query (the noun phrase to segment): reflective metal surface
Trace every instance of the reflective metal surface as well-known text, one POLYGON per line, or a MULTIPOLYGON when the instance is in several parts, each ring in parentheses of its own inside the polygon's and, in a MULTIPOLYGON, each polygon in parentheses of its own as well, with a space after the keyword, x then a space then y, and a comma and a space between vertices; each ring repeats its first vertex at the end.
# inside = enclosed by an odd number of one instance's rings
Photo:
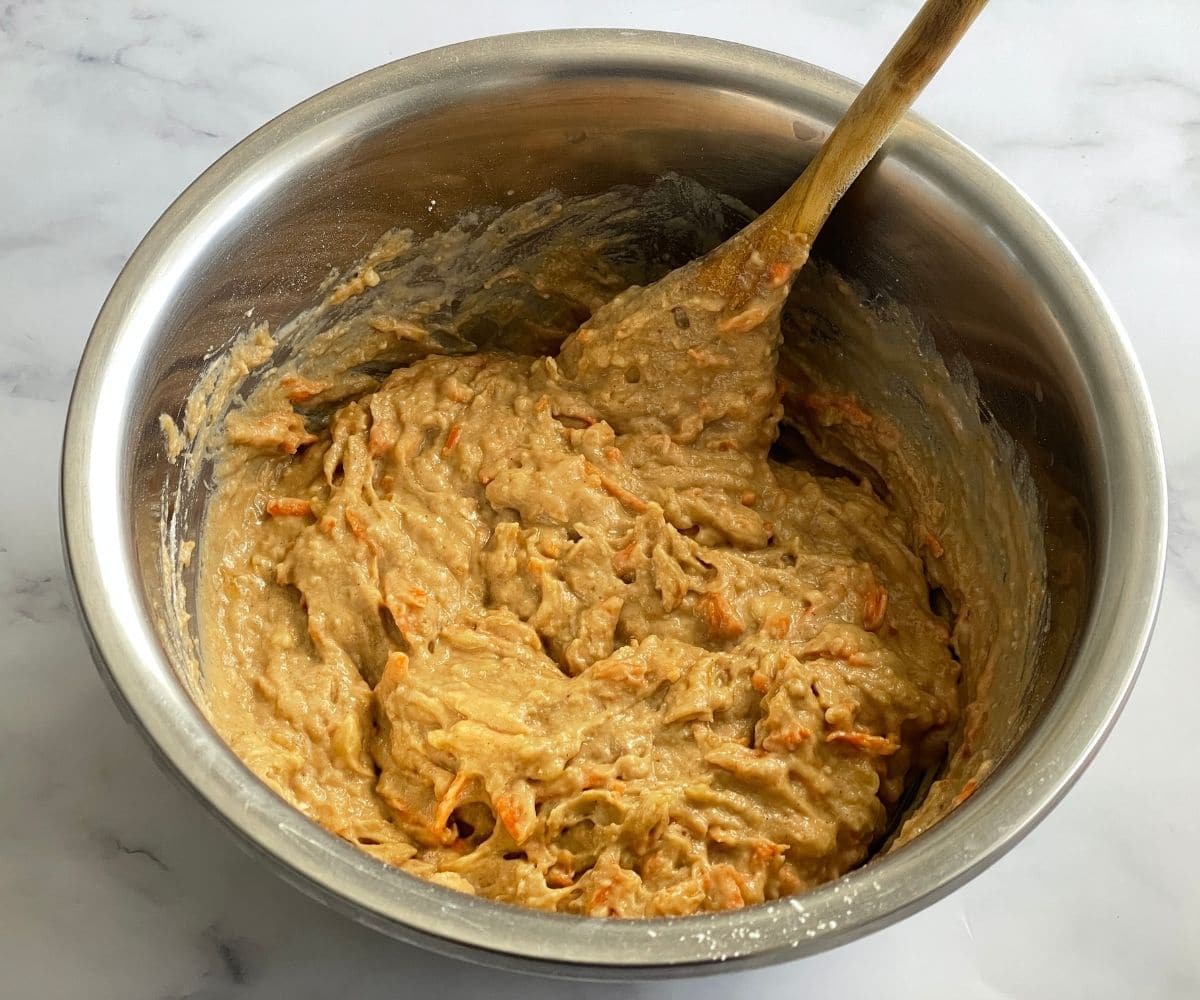
POLYGON ((236 147, 190 187, 156 224, 125 267, 99 316, 80 366, 65 437, 62 477, 63 531, 69 567, 97 662, 118 704, 165 764, 289 881, 367 925, 436 950, 488 963, 570 976, 653 977, 764 963, 810 954, 877 929, 943 895, 1004 853, 1054 805, 1093 755, 1128 694, 1153 625, 1165 553, 1165 486, 1161 451, 1144 383, 1125 335, 1090 275, 1049 223, 988 165, 931 125, 911 117, 835 214, 816 250, 849 276, 911 308, 946 349, 971 359, 990 409, 1028 448, 1036 475, 1063 488, 1090 537, 1090 560, 1068 585, 1084 616, 1048 653, 1006 759, 971 800, 915 842, 810 895, 729 913, 650 922, 596 921, 525 911, 458 894, 389 869, 308 822, 252 777, 198 712, 159 638, 158 500, 168 468, 157 425, 159 413, 178 413, 205 356, 245 325, 246 310, 277 325, 308 303, 331 265, 347 265, 390 226, 441 229, 466 207, 521 202, 551 186, 576 194, 677 170, 762 208, 792 180, 855 91, 850 82, 780 56, 716 41, 649 33, 582 30, 491 38, 415 56, 349 80, 289 111, 236 147))

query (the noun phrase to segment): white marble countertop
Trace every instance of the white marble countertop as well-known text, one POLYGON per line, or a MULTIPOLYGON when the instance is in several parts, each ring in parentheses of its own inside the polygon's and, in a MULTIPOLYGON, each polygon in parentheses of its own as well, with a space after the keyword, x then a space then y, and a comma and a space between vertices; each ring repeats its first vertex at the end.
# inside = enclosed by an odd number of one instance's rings
POLYGON ((655 986, 568 985, 488 971, 432 956, 364 930, 303 897, 245 854, 205 810, 158 771, 142 741, 122 722, 93 669, 70 603, 60 555, 56 493, 61 427, 75 364, 103 296, 139 238, 180 189, 247 132, 309 94, 369 67, 426 48, 482 34, 583 24, 658 28, 717 36, 783 51, 863 80, 915 8, 915 0, 678 0, 642 4, 597 0, 576 7, 542 0, 417 5, 395 0, 209 0, 61 0, 0 2, 0 435, 9 466, 0 504, 0 995, 18 997, 402 997, 412 995, 518 997, 916 996, 945 998, 1200 996, 1200 814, 1194 758, 1200 673, 1191 636, 1200 633, 1200 350, 1195 321, 1200 264, 1200 5, 1193 0, 1010 0, 992 5, 917 108, 996 162, 1059 224, 1097 274, 1125 321, 1147 374, 1162 428, 1171 488, 1170 556, 1160 622, 1141 679, 1109 743, 1064 803, 1011 854, 944 901, 876 935, 823 956, 762 971, 655 986))

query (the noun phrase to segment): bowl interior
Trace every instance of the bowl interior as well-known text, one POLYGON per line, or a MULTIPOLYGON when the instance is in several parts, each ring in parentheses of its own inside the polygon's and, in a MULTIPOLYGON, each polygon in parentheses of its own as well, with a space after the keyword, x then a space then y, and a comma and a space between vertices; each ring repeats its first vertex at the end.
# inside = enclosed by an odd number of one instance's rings
MULTIPOLYGON (((158 415, 179 415, 205 361, 254 319, 278 325, 312 302, 319 282, 364 253, 381 233, 401 223, 424 233, 447 227, 464 209, 520 203, 550 187, 575 195, 676 171, 761 209, 780 193, 809 159, 854 92, 848 84, 811 67, 721 43, 654 35, 557 33, 473 43, 412 58, 344 83, 271 123, 213 167, 172 208, 139 249, 105 307, 84 362, 63 470, 67 543, 85 615, 113 686, 159 750, 246 837, 283 862, 289 876, 376 926, 449 951, 482 948, 535 962, 551 959, 598 968, 682 967, 720 957, 764 958, 812 950, 865 932, 951 887, 1008 844, 1048 807, 1101 736, 1131 678, 1138 655, 1124 655, 1124 670, 1096 681, 1084 714, 1073 690, 1104 668, 1078 654, 1093 628, 1089 614, 1102 602, 1102 572, 1111 573, 1112 470, 1154 439, 1152 417, 1135 406, 1129 442, 1117 435, 1102 407, 1121 393, 1122 340, 1093 289, 1069 250, 1005 182, 951 140, 917 119, 907 123, 834 213, 815 250, 853 281, 899 302, 930 330, 943 354, 969 360, 991 413, 1026 450, 1058 539, 1049 552, 1056 625, 1012 727, 1008 758, 977 797, 933 832, 842 881, 875 889, 853 920, 825 921, 844 909, 829 890, 776 912, 774 929, 752 938, 734 933, 760 919, 746 913, 699 919, 707 932, 650 939, 634 924, 546 933, 548 916, 514 912, 437 889, 376 865, 294 815, 279 835, 264 832, 291 811, 248 777, 187 703, 186 684, 153 622, 164 622, 159 501, 175 469, 166 462, 158 415), (1067 717, 1085 731, 1068 753, 1055 751, 1051 783, 1018 812, 1005 804, 1028 781, 1050 731, 1067 717), (88 597, 86 546, 112 546, 113 562, 95 570, 96 584, 110 597, 88 597), (72 528, 73 477, 89 480, 87 525, 72 528), (120 583, 131 588, 120 607, 110 593, 120 583)), ((1138 643, 1152 614, 1140 604, 1128 609, 1138 643)), ((1136 404, 1143 404, 1136 368, 1126 374, 1136 404)))
MULTIPOLYGON (((451 225, 460 213, 483 206, 518 204, 552 187, 569 194, 593 193, 619 183, 645 184, 669 171, 677 171, 761 210, 800 172, 828 130, 832 108, 800 108, 721 87, 714 81, 656 81, 599 74, 568 79, 519 80, 410 106, 411 94, 401 95, 403 115, 388 94, 355 111, 354 141, 306 148, 303 162, 276 151, 284 171, 193 260, 137 383, 148 391, 138 407, 139 435, 131 461, 140 497, 157 499, 167 476, 156 422, 160 413, 179 414, 205 359, 252 322, 268 320, 274 328, 314 302, 314 292, 333 266, 343 270, 393 225, 428 233, 451 225)), ((1071 541, 1052 552, 1051 574, 1066 583, 1055 591, 1057 640, 1047 644, 1010 745, 1017 746, 1055 687, 1090 592, 1088 533, 1099 512, 1092 483, 1098 461, 1087 393, 1071 357, 1070 338, 1024 260, 985 224, 973 193, 912 163, 890 157, 877 164, 838 207, 814 252, 869 292, 880 292, 912 312, 929 329, 945 357, 966 357, 980 383, 982 399, 1002 426, 1023 446, 1043 495, 1059 499, 1048 514, 1075 522, 1050 526, 1071 541)), ((155 504, 142 501, 132 537, 141 569, 142 599, 156 617, 170 622, 162 597, 159 521, 155 504)), ((204 497, 195 495, 185 523, 198 525, 204 497)))

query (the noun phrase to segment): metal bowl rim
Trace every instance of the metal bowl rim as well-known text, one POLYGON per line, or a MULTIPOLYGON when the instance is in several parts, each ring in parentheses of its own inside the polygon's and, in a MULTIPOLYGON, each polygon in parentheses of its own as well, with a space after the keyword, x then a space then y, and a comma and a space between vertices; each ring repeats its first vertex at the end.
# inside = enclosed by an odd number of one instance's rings
POLYGON ((1089 271, 1051 223, 1001 174, 966 146, 918 116, 910 115, 888 145, 888 154, 959 186, 998 233, 1025 242, 1073 313, 1086 318, 1091 352, 1108 352, 1120 377, 1108 389, 1126 393, 1133 419, 1106 425, 1104 412, 1096 414, 1109 461, 1124 483, 1138 455, 1141 490, 1136 497, 1107 487, 1113 523, 1137 523, 1143 530, 1138 542, 1111 531, 1102 541, 1101 570, 1123 544, 1135 573, 1118 591, 1102 577, 1073 671, 1047 717, 1030 733, 1024 746, 972 799, 906 848, 800 897, 726 913, 644 921, 592 920, 526 910, 442 889, 377 862, 309 821, 258 781, 216 734, 174 678, 133 598, 137 574, 128 552, 113 559, 111 525, 119 522, 121 442, 107 439, 100 429, 125 406, 117 370, 138 346, 136 319, 169 289, 170 265, 180 249, 204 237, 197 220, 247 185, 274 150, 378 99, 426 86, 450 70, 470 82, 618 74, 652 78, 667 69, 707 87, 722 78, 752 96, 785 95, 843 109, 859 89, 853 82, 809 64, 731 42, 659 32, 582 28, 489 37, 413 55, 344 81, 286 111, 231 149, 185 190, 157 221, 125 265, 96 320, 77 373, 65 429, 61 475, 61 525, 68 575, 97 667, 119 707, 150 744, 162 764, 289 881, 360 922, 435 951, 492 965, 574 977, 647 978, 745 967, 815 953, 871 932, 938 899, 1002 856, 1060 800, 1098 750, 1125 702, 1145 653, 1159 601, 1166 551, 1166 491, 1163 455, 1146 385, 1123 328, 1089 271), (1101 615, 1110 615, 1102 645, 1090 641, 1101 615))

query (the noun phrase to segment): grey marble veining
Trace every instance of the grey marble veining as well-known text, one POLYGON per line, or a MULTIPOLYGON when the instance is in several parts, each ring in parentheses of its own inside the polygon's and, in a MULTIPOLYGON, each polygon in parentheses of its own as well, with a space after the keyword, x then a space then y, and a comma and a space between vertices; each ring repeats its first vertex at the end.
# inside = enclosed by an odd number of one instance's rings
POLYGON ((1193 861, 1200 834, 1193 760, 1200 685, 1194 637, 1200 629, 1200 356, 1195 317, 1200 271, 1200 8, 1193 0, 995 2, 918 107, 987 156, 1029 193, 1075 244, 1122 314, 1150 382, 1167 452, 1172 510, 1167 582, 1157 635, 1130 705, 1096 762, 1062 805, 1009 856, 946 900, 871 938, 799 964, 705 981, 640 987, 570 986, 480 970, 396 944, 322 909, 243 854, 217 822, 161 773, 109 700, 88 658, 63 576, 56 511, 58 449, 73 370, 92 320, 123 261, 172 197, 237 139, 298 100, 355 72, 421 49, 482 34, 581 24, 662 28, 724 37, 797 55, 862 80, 911 14, 916 0, 620 3, 600 0, 578 7, 537 0, 502 5, 465 0, 441 7, 371 0, 351 5, 325 0, 204 3, 0 0, 0 453, 11 457, 0 499, 0 931, 0 994, 19 998, 400 997, 411 995, 517 997, 913 996, 946 998, 1200 996, 1200 868, 1193 861))

